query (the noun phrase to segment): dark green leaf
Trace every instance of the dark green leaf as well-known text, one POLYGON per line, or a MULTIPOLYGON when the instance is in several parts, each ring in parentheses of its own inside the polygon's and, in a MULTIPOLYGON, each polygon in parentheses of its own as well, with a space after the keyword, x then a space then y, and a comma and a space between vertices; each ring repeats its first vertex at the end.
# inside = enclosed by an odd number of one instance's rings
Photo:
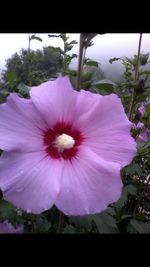
POLYGON ((128 199, 128 194, 135 195, 136 195, 137 190, 135 186, 131 185, 128 185, 124 187, 122 191, 122 194, 120 198, 114 205, 117 209, 121 209, 127 201, 128 199))
POLYGON ((104 211, 107 213, 111 215, 111 216, 115 216, 116 214, 116 213, 113 207, 109 207, 104 211))
POLYGON ((145 206, 146 210, 150 211, 150 202, 149 202, 145 204, 145 206))
POLYGON ((57 37, 55 38, 60 37, 60 35, 56 35, 48 34, 49 37, 52 38, 50 37, 54 38, 57 37))
POLYGON ((91 61, 86 61, 85 64, 86 65, 98 67, 98 62, 97 61, 89 60, 91 61))
POLYGON ((42 42, 42 39, 40 37, 33 35, 32 35, 30 39, 31 40, 37 40, 41 42, 42 42))
POLYGON ((17 76, 15 71, 9 71, 11 72, 7 73, 7 79, 10 83, 14 81, 15 80, 17 80, 17 76))
POLYGON ((47 233, 51 227, 51 222, 49 222, 46 218, 42 217, 44 218, 37 216, 35 223, 36 223, 37 231, 37 232, 42 233, 47 233))
POLYGON ((130 164, 130 165, 124 168, 125 172, 130 175, 136 174, 136 172, 139 176, 142 175, 142 171, 141 166, 137 163, 133 163, 135 164, 130 164))
POLYGON ((17 88, 18 89, 20 94, 24 96, 24 95, 28 95, 29 93, 30 87, 29 87, 22 83, 20 83, 17 88))
POLYGON ((111 58, 109 61, 110 65, 111 64, 115 61, 121 60, 121 58, 118 58, 114 57, 115 58, 111 58))
POLYGON ((3 200, 0 200, 0 219, 6 220, 9 219, 13 219, 15 218, 17 214, 14 206, 7 202, 3 200))
POLYGON ((126 215, 128 214, 124 215, 121 217, 121 221, 127 219, 134 217, 131 215, 126 215))
POLYGON ((132 232, 132 228, 134 233, 135 230, 137 233, 150 233, 150 223, 147 224, 141 221, 135 220, 136 219, 131 219, 128 226, 127 230, 130 232, 132 232))
POLYGON ((78 42, 74 40, 70 42, 69 45, 75 44, 79 43, 78 42))
POLYGON ((62 233, 65 234, 69 234, 78 233, 75 227, 71 225, 69 225, 65 227, 62 233))
POLYGON ((100 92, 103 91, 109 93, 107 94, 112 93, 113 93, 115 88, 116 84, 111 81, 107 79, 104 79, 93 83, 92 85, 94 86, 99 90, 101 90, 98 92, 102 93, 100 92))
POLYGON ((150 105, 147 105, 146 110, 146 111, 149 117, 150 115, 150 105))
POLYGON ((102 213, 94 215, 93 218, 93 220, 95 223, 100 234, 101 233, 117 233, 119 232, 118 228, 116 224, 116 221, 112 216, 105 212, 102 212, 102 213))
POLYGON ((77 227, 79 229, 83 228, 87 230, 88 232, 91 228, 91 224, 93 217, 89 215, 85 216, 72 216, 68 217, 70 218, 70 223, 77 227))

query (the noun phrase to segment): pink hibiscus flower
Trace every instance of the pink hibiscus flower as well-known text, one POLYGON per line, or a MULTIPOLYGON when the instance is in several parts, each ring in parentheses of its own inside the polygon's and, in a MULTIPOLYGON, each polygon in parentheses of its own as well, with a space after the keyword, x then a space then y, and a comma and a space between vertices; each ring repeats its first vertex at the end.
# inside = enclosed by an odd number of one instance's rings
POLYGON ((78 92, 73 89, 68 78, 60 76, 57 80, 45 82, 38 86, 31 88, 31 99, 24 99, 17 96, 14 92, 7 99, 7 103, 0 105, 0 148, 4 150, 0 160, 0 187, 6 200, 11 202, 17 207, 29 212, 36 213, 40 213, 50 208, 54 203, 65 215, 78 215, 93 214, 106 209, 109 204, 117 201, 121 195, 122 187, 122 181, 120 175, 120 169, 131 162, 136 153, 136 144, 130 133, 131 123, 128 119, 118 96, 114 94, 103 96, 82 90, 78 92))
POLYGON ((18 225, 15 227, 10 223, 6 220, 6 221, 0 223, 0 234, 20 234, 24 232, 24 226, 22 225, 18 225))

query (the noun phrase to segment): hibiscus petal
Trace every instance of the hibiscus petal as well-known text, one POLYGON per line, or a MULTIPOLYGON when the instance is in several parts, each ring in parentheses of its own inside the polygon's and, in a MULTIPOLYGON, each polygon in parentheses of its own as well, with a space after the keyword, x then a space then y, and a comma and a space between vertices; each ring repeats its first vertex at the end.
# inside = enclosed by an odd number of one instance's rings
POLYGON ((7 99, 6 103, 0 105, 0 148, 6 151, 16 150, 23 151, 37 151, 43 147, 43 138, 42 133, 43 135, 42 129, 46 130, 47 126, 46 123, 34 105, 31 100, 21 98, 14 93, 12 93, 7 99))
POLYGON ((61 189, 55 204, 64 214, 69 215, 80 215, 93 214, 101 211, 107 208, 108 205, 118 200, 121 194, 122 182, 120 176, 120 168, 119 164, 114 163, 110 163, 105 161, 90 150, 84 147, 82 147, 79 152, 78 157, 70 162, 66 162, 63 172, 63 176, 62 180, 61 189))
POLYGON ((53 81, 49 81, 41 84, 41 85, 34 87, 31 88, 31 90, 30 94, 33 101, 36 106, 39 110, 45 117, 50 127, 54 125, 56 122, 65 120, 64 121, 67 123, 72 122, 73 117, 74 113, 72 112, 74 109, 76 98, 76 93, 73 89, 70 82, 68 77, 66 75, 65 77, 61 76, 60 77, 53 81))
POLYGON ((53 204, 59 192, 60 188, 60 183, 63 165, 60 160, 53 160, 49 157, 45 157, 41 152, 26 153, 12 152, 4 152, 1 157, 0 164, 0 187, 3 192, 4 198, 5 199, 13 204, 18 208, 20 208, 28 212, 39 213, 50 208, 53 204))
POLYGON ((85 136, 84 145, 88 147, 104 159, 108 161, 120 163, 121 167, 122 167, 130 163, 136 153, 136 143, 131 136, 130 131, 132 124, 128 119, 124 111, 121 101, 117 95, 113 94, 106 96, 101 96, 97 94, 92 94, 89 92, 85 92, 83 89, 81 93, 78 97, 77 107, 76 105, 75 109, 79 111, 74 121, 74 126, 82 130, 83 135, 85 136), (86 99, 86 106, 83 105, 83 98, 86 99))

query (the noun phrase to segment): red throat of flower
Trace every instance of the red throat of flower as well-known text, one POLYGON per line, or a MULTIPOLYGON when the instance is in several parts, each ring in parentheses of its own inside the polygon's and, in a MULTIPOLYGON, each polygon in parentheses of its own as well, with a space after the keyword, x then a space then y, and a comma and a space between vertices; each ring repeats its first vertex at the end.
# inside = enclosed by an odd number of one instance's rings
POLYGON ((46 155, 56 159, 64 158, 62 159, 68 159, 70 160, 77 155, 79 145, 81 145, 84 139, 80 131, 76 129, 73 128, 71 124, 67 124, 63 122, 59 122, 51 129, 47 129, 44 133, 44 144, 46 147, 46 155))

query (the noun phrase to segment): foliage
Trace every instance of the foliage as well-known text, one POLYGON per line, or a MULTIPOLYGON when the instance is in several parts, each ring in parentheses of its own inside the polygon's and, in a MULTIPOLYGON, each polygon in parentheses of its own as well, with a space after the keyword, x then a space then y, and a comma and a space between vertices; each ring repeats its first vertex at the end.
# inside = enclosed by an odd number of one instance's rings
POLYGON ((70 37, 66 35, 68 34, 62 33, 61 33, 57 35, 47 35, 51 38, 53 37, 57 38, 61 38, 61 39, 63 43, 63 49, 59 48, 60 55, 63 57, 61 72, 65 74, 73 74, 70 72, 69 65, 71 63, 72 59, 77 57, 77 55, 75 54, 70 54, 72 55, 66 54, 70 51, 71 51, 75 44, 77 44, 77 41, 73 40, 70 42, 68 42, 69 38, 70 37))
POLYGON ((49 47, 43 47, 43 49, 41 50, 32 51, 28 52, 28 50, 22 49, 19 54, 15 53, 11 58, 7 59, 6 64, 6 69, 4 72, 3 70, 2 79, 4 82, 4 86, 12 90, 15 90, 16 84, 23 82, 24 84, 29 85, 37 85, 51 77, 55 76, 57 72, 59 72, 61 68, 62 62, 62 57, 58 49, 51 46, 47 46, 49 47))

